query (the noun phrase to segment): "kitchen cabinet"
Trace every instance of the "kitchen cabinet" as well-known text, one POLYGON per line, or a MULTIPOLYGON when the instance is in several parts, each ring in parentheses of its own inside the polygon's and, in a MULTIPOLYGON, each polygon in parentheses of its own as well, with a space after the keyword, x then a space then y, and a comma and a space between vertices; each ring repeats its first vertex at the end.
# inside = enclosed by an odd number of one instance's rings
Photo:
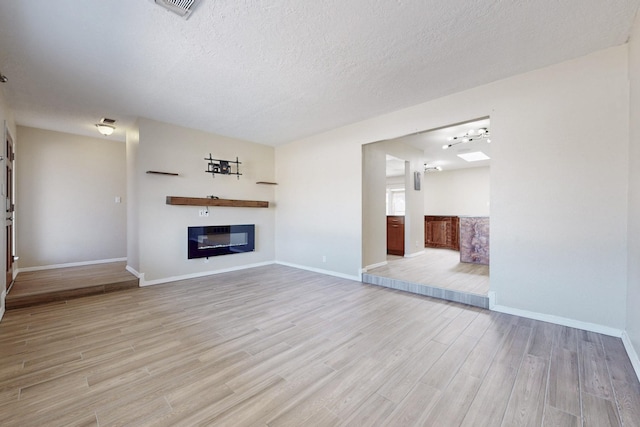
POLYGON ((456 216, 431 216, 425 215, 425 247, 443 248, 459 250, 459 218, 456 216))
POLYGON ((387 254, 404 256, 404 248, 405 244, 404 233, 404 216, 387 216, 387 254))

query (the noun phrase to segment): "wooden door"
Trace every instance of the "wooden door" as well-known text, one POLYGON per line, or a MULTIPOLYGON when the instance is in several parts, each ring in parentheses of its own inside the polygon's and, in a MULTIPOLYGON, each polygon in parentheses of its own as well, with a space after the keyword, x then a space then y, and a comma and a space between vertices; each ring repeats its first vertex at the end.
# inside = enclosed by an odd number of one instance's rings
POLYGON ((6 211, 5 223, 6 243, 6 289, 9 289, 13 281, 13 265, 14 261, 13 246, 13 231, 14 209, 13 174, 13 165, 14 161, 13 142, 9 133, 5 130, 6 139, 5 148, 5 191, 4 191, 6 211))

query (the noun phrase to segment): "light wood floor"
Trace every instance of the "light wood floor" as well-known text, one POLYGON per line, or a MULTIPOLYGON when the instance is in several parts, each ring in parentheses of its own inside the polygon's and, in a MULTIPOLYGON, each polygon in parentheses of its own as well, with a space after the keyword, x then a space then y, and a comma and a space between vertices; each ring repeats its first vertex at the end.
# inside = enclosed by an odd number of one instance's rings
POLYGON ((6 303, 7 309, 12 309, 56 301, 65 301, 69 299, 138 287, 138 279, 126 270, 126 262, 114 262, 109 263, 23 272, 19 273, 7 296, 6 303))
POLYGON ((620 339, 441 301, 282 266, 273 266, 71 300, 63 304, 51 304, 8 311, 0 325, 0 423, 4 426, 111 426, 116 425, 173 426, 215 425, 234 426, 414 426, 580 426, 640 426, 640 387, 620 339))
POLYGON ((425 253, 409 258, 387 255, 387 265, 368 270, 369 274, 401 280, 408 282, 432 286, 486 296, 489 291, 489 266, 477 264, 465 263, 460 263, 460 255, 458 251, 446 249, 425 248, 425 253))

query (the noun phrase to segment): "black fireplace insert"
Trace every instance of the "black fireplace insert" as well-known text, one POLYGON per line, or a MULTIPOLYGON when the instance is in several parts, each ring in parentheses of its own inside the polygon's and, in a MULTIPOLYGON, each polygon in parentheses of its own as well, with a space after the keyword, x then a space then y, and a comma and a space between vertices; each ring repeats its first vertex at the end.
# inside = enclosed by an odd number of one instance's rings
POLYGON ((255 225, 251 224, 243 225, 201 226, 188 227, 188 259, 200 258, 255 251, 255 225))

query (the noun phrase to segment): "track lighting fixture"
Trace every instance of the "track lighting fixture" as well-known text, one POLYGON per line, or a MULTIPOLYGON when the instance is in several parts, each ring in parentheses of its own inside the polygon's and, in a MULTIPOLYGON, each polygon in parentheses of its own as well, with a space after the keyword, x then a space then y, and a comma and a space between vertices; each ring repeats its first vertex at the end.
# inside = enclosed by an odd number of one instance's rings
POLYGON ((447 149, 456 145, 473 141, 485 139, 487 143, 491 142, 490 136, 490 132, 488 128, 480 128, 476 130, 474 129, 469 130, 468 132, 461 136, 453 137, 448 138, 449 143, 442 146, 443 149, 447 149))

